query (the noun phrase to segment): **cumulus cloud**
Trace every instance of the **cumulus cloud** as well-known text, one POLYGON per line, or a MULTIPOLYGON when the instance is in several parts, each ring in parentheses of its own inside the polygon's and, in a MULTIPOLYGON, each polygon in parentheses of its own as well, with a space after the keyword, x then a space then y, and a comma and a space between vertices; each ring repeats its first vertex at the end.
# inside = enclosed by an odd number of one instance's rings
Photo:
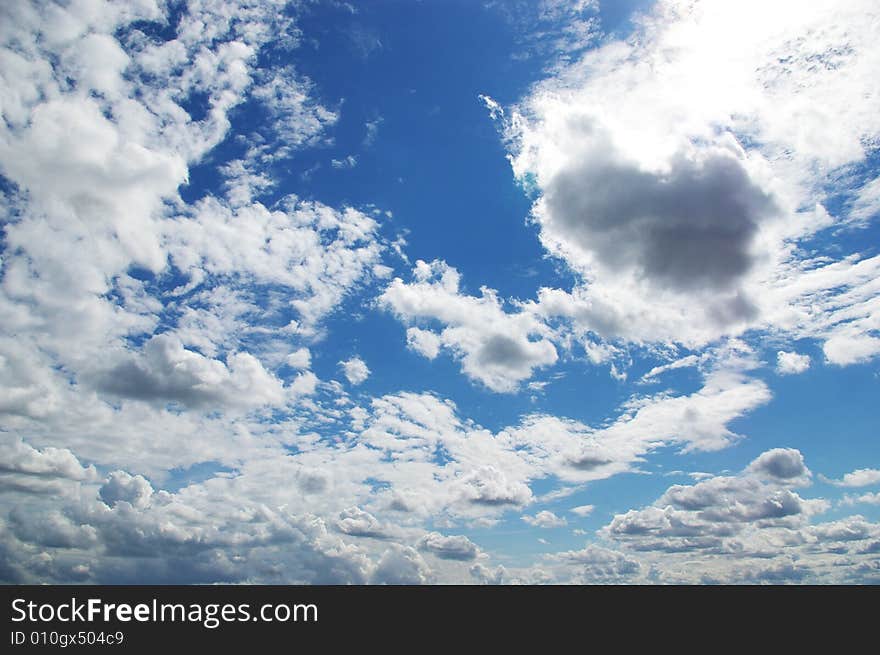
POLYGON ((511 505, 515 506, 527 504, 532 499, 532 493, 528 485, 521 481, 509 479, 503 472, 488 463, 460 478, 459 486, 462 495, 467 501, 480 505, 498 506, 511 505))
POLYGON ((869 492, 858 496, 848 494, 844 496, 842 504, 846 505, 865 504, 875 504, 880 505, 880 492, 869 492))
POLYGON ((666 364, 655 366, 643 375, 640 381, 644 383, 655 382, 657 377, 660 376, 668 371, 697 366, 705 360, 706 356, 689 355, 666 364))
POLYGON ((355 356, 348 360, 339 363, 347 380, 353 385, 358 385, 364 382, 370 376, 370 370, 364 361, 359 357, 355 356))
POLYGON ((266 578, 306 581, 366 582, 379 558, 352 548, 323 524, 360 499, 354 493, 316 519, 300 503, 296 516, 280 507, 331 488, 333 479, 308 461, 272 485, 292 490, 284 501, 255 488, 225 496, 226 487, 247 487, 249 476, 214 477, 174 495, 159 488, 172 471, 186 479, 193 465, 234 473, 254 458, 284 469, 289 446, 308 450, 314 437, 287 413, 313 418, 324 410, 301 399, 319 389, 306 345, 319 334, 321 321, 356 287, 381 272, 377 221, 359 210, 273 195, 271 207, 261 203, 275 186, 277 167, 297 149, 321 142, 338 116, 315 100, 312 83, 291 67, 260 69, 260 57, 291 59, 300 34, 285 1, 193 1, 179 7, 148 1, 129 3, 7 3, 0 6, 0 176, 0 211, 4 225, 0 308, 0 429, 24 439, 0 441, 4 454, 0 482, 6 508, 0 521, 16 524, 2 536, 3 579, 37 582, 214 582, 266 578), (181 191, 197 165, 210 172, 205 181, 181 191), (214 149, 230 136, 234 153, 214 149), (269 405, 275 413, 271 424, 262 413, 269 405), (101 484, 96 469, 113 472, 101 484))
POLYGON ((383 538, 388 536, 387 529, 371 514, 356 507, 352 507, 340 512, 336 525, 340 532, 353 536, 357 536, 383 538))
POLYGON ((427 358, 433 360, 438 356, 443 343, 439 335, 429 330, 426 330, 415 327, 409 327, 406 332, 406 339, 407 347, 427 358))
POLYGON ((844 475, 841 480, 830 480, 823 477, 823 479, 837 486, 848 487, 859 487, 880 484, 880 470, 876 469, 863 468, 855 470, 844 475))
POLYGON ((407 330, 407 344, 416 352, 433 359, 442 347, 450 350, 462 364, 462 372, 496 392, 511 392, 516 390, 521 382, 531 377, 534 370, 555 363, 558 357, 555 346, 547 339, 551 331, 527 311, 507 312, 493 290, 483 287, 479 297, 463 294, 460 289, 460 274, 441 260, 428 263, 419 260, 413 270, 413 282, 407 283, 396 277, 379 298, 380 305, 392 311, 403 321, 416 324, 407 330), (432 329, 431 322, 440 323, 441 328, 432 329))
POLYGON ((575 514, 580 517, 584 517, 588 516, 593 513, 595 509, 595 505, 582 505, 571 508, 569 511, 575 514))
MULTIPOLYGON (((823 351, 827 360, 831 363, 843 366, 852 364, 861 363, 871 360, 880 350, 880 339, 854 330, 854 326, 837 330, 823 343, 823 351)), ((870 320, 873 324, 873 315, 870 320)))
POLYGON ((175 493, 156 491, 142 476, 116 470, 99 490, 83 488, 67 502, 57 503, 50 513, 26 511, 27 505, 18 508, 13 518, 15 542, 10 543, 10 564, 21 580, 107 582, 134 581, 158 583, 175 581, 181 583, 254 580, 322 583, 364 583, 376 565, 367 553, 344 542, 330 534, 322 520, 305 512, 297 516, 285 511, 274 502, 272 508, 219 483, 219 478, 206 485, 196 484, 175 493), (47 548, 53 549, 44 557, 54 564, 50 567, 36 566, 35 556, 47 548))
POLYGON ((380 495, 382 507, 428 516, 439 513, 452 517, 489 519, 499 517, 503 512, 528 505, 534 498, 532 482, 544 479, 556 479, 564 488, 634 470, 647 454, 666 445, 691 449, 715 449, 724 447, 740 438, 726 424, 768 400, 768 390, 760 383, 728 372, 711 374, 702 390, 687 396, 635 397, 621 409, 618 416, 597 429, 572 420, 539 414, 524 416, 520 422, 493 433, 459 417, 455 404, 432 395, 405 393, 374 399, 369 408, 357 412, 356 431, 349 436, 351 443, 368 446, 373 454, 395 464, 370 474, 383 481, 380 495))
POLYGON ((673 157, 667 170, 657 173, 640 170, 637 164, 617 161, 607 138, 594 137, 590 125, 583 125, 583 139, 599 141, 594 148, 581 155, 582 162, 557 173, 548 184, 541 204, 536 209, 546 242, 563 244, 571 257, 578 256, 588 268, 602 267, 613 274, 630 273, 652 285, 678 292, 703 289, 724 290, 735 285, 752 267, 751 246, 759 225, 778 211, 769 195, 754 182, 736 156, 722 149, 700 153, 694 158, 680 153, 673 157))
POLYGON ((492 569, 477 561, 471 568, 469 572, 473 578, 478 584, 491 585, 497 585, 504 584, 507 580, 507 572, 504 566, 498 566, 492 569))
POLYGON ((529 515, 524 515, 520 518, 528 524, 534 527, 543 528, 555 528, 565 526, 567 523, 564 518, 559 517, 549 510, 542 510, 533 516, 529 515))
POLYGON ((857 515, 834 521, 812 522, 831 506, 826 500, 805 498, 791 490, 791 483, 809 473, 799 452, 792 449, 773 449, 762 454, 738 475, 712 476, 694 484, 672 486, 651 506, 618 514, 599 532, 626 549, 638 551, 656 566, 662 578, 669 581, 779 582, 813 580, 865 580, 863 566, 880 527, 857 515), (795 561, 797 570, 792 574, 791 566, 795 561))
POLYGON ((376 567, 370 580, 371 584, 404 585, 422 585, 430 582, 432 578, 432 572, 418 552, 411 547, 392 544, 384 554, 376 567))
POLYGON ((171 261, 183 272, 197 280, 205 274, 237 283, 284 286, 290 295, 289 306, 298 313, 299 325, 294 326, 297 333, 313 335, 318 322, 340 303, 347 291, 364 278, 378 261, 381 248, 376 240, 377 222, 366 214, 352 208, 337 210, 317 202, 305 202, 289 196, 278 209, 271 210, 258 203, 241 207, 228 207, 215 198, 206 198, 195 205, 190 216, 164 222, 165 239, 171 261))
POLYGON ((264 368, 256 358, 247 353, 231 353, 225 363, 210 359, 186 349, 178 338, 165 334, 153 336, 144 346, 142 357, 133 358, 97 375, 96 386, 106 393, 145 401, 178 403, 187 406, 203 407, 212 405, 216 407, 278 403, 284 399, 282 383, 264 368))
MULTIPOLYGON (((715 478, 698 483, 691 487, 671 487, 658 502, 662 506, 671 507, 675 510, 696 511, 698 518, 721 523, 726 522, 743 522, 782 518, 804 513, 806 506, 794 492, 785 489, 777 490, 769 490, 758 484, 738 479, 715 478)), ((672 512, 663 517, 674 525, 677 519, 672 512)), ((629 527, 623 528, 621 523, 621 530, 628 531, 629 527)))
POLYGON ((808 518, 829 508, 827 502, 819 500, 806 500, 786 487, 792 479, 805 475, 806 470, 799 452, 791 449, 776 449, 762 454, 747 467, 741 475, 712 477, 691 485, 673 485, 652 506, 616 515, 603 530, 610 537, 639 550, 673 552, 700 550, 719 553, 731 548, 743 547, 742 535, 750 530, 759 530, 780 527, 804 527, 808 518))
POLYGON ((311 351, 307 348, 301 348, 286 356, 285 363, 290 366, 297 369, 308 369, 311 365, 311 351))
POLYGON ((567 551, 551 554, 548 559, 562 564, 566 567, 561 577, 567 582, 572 582, 578 584, 601 584, 618 583, 631 580, 641 572, 642 567, 639 561, 623 553, 598 546, 594 544, 590 544, 583 549, 575 551, 567 551))
POLYGON ((37 476, 52 478, 61 478, 80 481, 88 481, 96 479, 96 471, 93 465, 83 466, 75 455, 68 449, 62 449, 51 447, 47 447, 40 450, 34 448, 19 438, 12 438, 5 434, 3 439, 0 443, 0 462, 0 474, 17 474, 37 476))
POLYGON ((796 374, 802 373, 809 369, 811 361, 810 356, 793 352, 779 351, 777 354, 777 372, 783 375, 796 374))
POLYGON ((147 506, 154 491, 149 481, 140 475, 133 476, 124 471, 114 471, 108 478, 99 490, 100 497, 108 506, 113 507, 120 502, 126 502, 135 507, 142 508, 147 506))
MULTIPOLYGON (((202 200, 188 205, 177 192, 190 172, 236 126, 232 109, 245 102, 268 110, 258 142, 269 148, 282 134, 288 150, 312 143, 335 118, 310 96, 311 84, 290 69, 268 76, 255 68, 261 48, 295 48, 298 32, 289 15, 275 2, 196 2, 182 8, 170 24, 162 3, 104 4, 99 12, 85 6, 22 2, 5 10, 0 39, 4 80, 0 87, 4 230, 2 312, 6 317, 0 337, 0 412, 54 421, 62 412, 79 424, 107 422, 107 410, 85 392, 96 387, 115 406, 121 398, 217 409, 283 405, 289 396, 305 396, 317 381, 312 375, 293 379, 289 389, 269 370, 278 364, 272 341, 309 338, 350 289, 370 274, 379 257, 375 220, 353 209, 335 210, 319 203, 282 199, 271 210, 252 200, 273 182, 253 166, 265 153, 250 151, 243 159, 210 161, 227 180, 254 177, 245 190, 229 188, 226 200, 205 189, 202 200), (154 33, 150 27, 163 24, 171 28, 154 33)), ((97 438, 88 448, 100 449, 97 438)))
POLYGON ((803 455, 799 450, 791 448, 774 448, 763 453, 750 463, 746 470, 756 476, 789 484, 802 481, 811 475, 805 465, 803 455))
POLYGON ((429 552, 442 559, 468 561, 473 560, 477 557, 478 549, 476 545, 463 535, 443 535, 437 532, 430 532, 421 538, 418 543, 418 548, 423 551, 429 552))

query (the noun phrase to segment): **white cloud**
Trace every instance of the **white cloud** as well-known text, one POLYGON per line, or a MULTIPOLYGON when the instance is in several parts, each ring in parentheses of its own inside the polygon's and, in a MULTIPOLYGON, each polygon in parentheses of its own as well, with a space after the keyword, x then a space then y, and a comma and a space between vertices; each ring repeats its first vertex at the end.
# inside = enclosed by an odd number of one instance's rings
POLYGON ((880 505, 880 492, 869 492, 858 496, 846 494, 841 504, 847 505, 862 504, 873 504, 880 505))
POLYGON ((291 353, 286 357, 285 362, 290 366, 297 369, 308 369, 311 365, 311 354, 308 348, 303 347, 291 353))
POLYGON ((598 15, 599 3, 595 0, 541 0, 541 2, 530 3, 488 2, 484 7, 496 11, 510 22, 519 34, 517 39, 520 49, 511 56, 518 60, 527 60, 537 55, 550 56, 550 63, 545 65, 551 68, 562 66, 578 53, 595 44, 602 36, 598 15))
MULTIPOLYGON (((26 516, 17 518, 14 562, 22 563, 37 539, 64 539, 81 545, 64 555, 72 565, 89 565, 89 580, 100 581, 121 572, 111 567, 112 558, 124 556, 131 567, 140 567, 131 579, 146 580, 233 581, 237 580, 333 582, 425 582, 441 576, 404 545, 387 548, 388 540, 411 545, 445 565, 464 565, 480 552, 462 537, 423 532, 415 527, 429 517, 437 524, 490 521, 532 502, 531 482, 554 475, 573 482, 607 476, 620 469, 573 468, 568 455, 587 443, 624 443, 633 438, 638 449, 657 447, 657 441, 641 445, 641 431, 653 433, 659 424, 640 413, 670 399, 647 399, 612 426, 595 430, 561 421, 556 427, 547 417, 493 434, 457 416, 454 404, 427 394, 402 394, 375 399, 367 412, 360 413, 360 427, 337 442, 298 437, 296 453, 267 447, 273 438, 290 439, 290 425, 262 425, 244 420, 201 428, 207 456, 221 457, 222 449, 232 446, 239 462, 227 460, 236 470, 187 487, 173 494, 152 485, 141 476, 117 470, 100 490, 93 486, 90 494, 104 498, 84 514, 74 508, 62 509, 55 537, 41 535, 26 516), (188 564, 171 578, 156 565, 144 566, 147 550, 155 563, 155 553, 179 554, 188 564), (95 543, 107 543, 107 557, 89 554, 95 543), (339 537, 355 540, 356 546, 341 543, 325 526, 331 526, 339 537), (265 566, 270 561, 283 562, 283 566, 265 566), (231 444, 228 434, 239 433, 231 444)), ((737 503, 728 507, 729 520, 778 512, 774 503, 812 511, 816 506, 787 490, 804 469, 788 451, 772 452, 752 463, 751 483, 716 489, 701 488, 699 495, 670 491, 668 496, 683 505, 733 491, 737 503), (760 490, 771 486, 777 490, 764 501, 760 490)), ((609 556, 591 566, 565 558, 552 566, 560 568, 552 579, 585 582, 604 578, 619 559, 621 580, 630 579, 644 569, 630 556, 609 556)), ((563 519, 545 510, 528 516, 536 525, 558 525, 563 519)), ((167 446, 175 451, 166 464, 171 468, 181 462, 181 445, 192 440, 175 437, 167 446)), ((140 462, 146 453, 155 462, 154 445, 147 445, 132 455, 132 462, 140 462)), ((442 579, 457 579, 468 572, 443 569, 442 579)), ((58 571, 41 579, 73 579, 71 572, 58 571)), ((155 416, 136 420, 140 424, 156 420, 155 416)), ((111 442, 107 452, 120 459, 111 442)))
POLYGON ((345 376, 352 385, 358 385, 364 382, 370 376, 370 370, 363 360, 356 356, 348 360, 338 363, 342 369, 345 376))
POLYGON ((551 554, 547 559, 552 562, 557 562, 563 565, 563 570, 556 574, 565 582, 577 584, 594 584, 599 583, 610 584, 631 581, 642 572, 642 566, 638 560, 623 553, 598 546, 594 544, 590 544, 583 549, 576 551, 567 551, 551 554))
POLYGON ((406 332, 406 339, 407 347, 427 358, 433 360, 438 356, 443 343, 439 335, 429 330, 425 330, 415 327, 409 327, 406 332))
POLYGON ((371 514, 356 507, 352 507, 341 511, 336 525, 340 532, 353 536, 358 536, 380 538, 385 538, 390 536, 388 528, 384 526, 371 514))
POLYGON ((484 94, 479 94, 478 98, 488 111, 492 120, 497 120, 500 118, 504 117, 504 109, 498 102, 489 96, 484 94))
MULTIPOLYGON (((376 583, 671 580, 688 567, 658 563, 656 552, 704 550, 714 557, 746 553, 724 576, 759 581, 817 578, 864 581, 873 574, 859 571, 880 542, 877 526, 858 516, 814 526, 806 522, 827 505, 793 491, 810 480, 802 456, 789 448, 769 450, 740 474, 667 490, 657 505, 618 516, 620 552, 596 545, 553 555, 529 571, 489 566, 491 555, 457 532, 519 516, 536 526, 561 526, 566 519, 534 506, 536 481, 556 485, 536 500, 566 497, 585 483, 636 470, 657 449, 712 450, 738 441, 731 423, 770 399, 768 386, 716 353, 690 355, 656 367, 647 376, 696 365, 703 383, 695 390, 634 396, 596 426, 538 412, 486 430, 436 394, 403 392, 370 399, 309 371, 327 319, 358 286, 390 278, 376 209, 337 208, 274 193, 281 186, 271 172, 287 165, 298 148, 330 143, 338 111, 324 107, 294 64, 259 71, 267 45, 294 63, 298 31, 283 2, 194 0, 169 22, 166 3, 5 3, 0 8, 0 172, 9 183, 0 200, 4 231, 0 309, 0 579, 10 582, 180 582, 376 583), (215 188, 189 205, 180 192, 197 164, 216 171, 215 188), (172 37, 146 36, 144 20, 172 37), (238 149, 232 160, 214 146, 226 142, 238 149)), ((467 376, 494 391, 514 392, 574 344, 583 344, 588 359, 626 377, 630 343, 668 339, 697 344, 762 321, 796 336, 823 339, 827 361, 844 365, 876 354, 878 258, 801 259, 793 240, 839 219, 817 209, 798 214, 805 227, 767 217, 778 206, 784 214, 816 195, 803 170, 859 162, 861 138, 876 133, 876 111, 861 113, 846 93, 876 67, 864 61, 864 31, 825 28, 812 7, 792 31, 819 30, 794 48, 805 60, 777 61, 761 78, 782 99, 801 83, 810 108, 843 117, 841 126, 792 106, 799 120, 767 124, 761 111, 736 119, 717 108, 735 96, 659 98, 656 122, 638 122, 657 89, 683 90, 703 47, 686 27, 692 16, 683 7, 677 28, 647 21, 645 45, 610 43, 588 59, 598 64, 587 80, 577 62, 513 112, 484 97, 492 115, 524 139, 514 165, 534 165, 544 205, 535 207, 545 245, 581 271, 585 280, 570 291, 543 288, 534 302, 506 301, 488 287, 471 296, 455 270, 442 262, 418 262, 409 281, 386 281, 379 302, 405 323, 407 347, 429 359, 449 352, 467 376), (697 215, 717 185, 731 224, 721 243, 697 215), (632 182, 629 198, 581 197, 572 178, 632 182), (670 224, 712 255, 664 262, 670 224), (609 107, 597 106, 593 89, 635 79, 636 99, 609 93, 609 107), (704 129, 708 123, 759 136, 760 153, 704 129), (602 243, 644 220, 650 230, 617 250, 602 243), (570 209, 619 217, 615 225, 578 224, 570 209), (667 52, 645 81, 638 56, 667 52), (815 100, 829 84, 841 87, 830 105, 815 100), (794 143, 790 163, 773 153, 794 143), (851 47, 837 52, 823 46, 839 40, 851 47), (818 124, 828 139, 810 138, 818 124), (591 120, 577 125, 581 106, 591 120)), ((571 54, 592 39, 591 5, 544 2, 541 20, 570 22, 549 39, 571 54)), ((846 203, 849 223, 866 222, 875 203, 875 185, 865 184, 846 203)), ((363 383, 370 369, 358 356, 340 364, 351 385, 363 383)), ((845 475, 841 485, 872 478, 868 469, 845 475)), ((375 138, 379 120, 366 124, 365 147, 375 138)), ((568 511, 583 518, 594 510, 584 504, 568 511)), ((668 362, 675 347, 651 351, 668 362)), ((853 502, 877 502, 867 493, 853 502)))
POLYGON ((828 508, 825 501, 803 499, 787 487, 793 477, 803 476, 806 470, 798 451, 778 449, 761 454, 740 476, 712 477, 689 486, 673 485, 652 506, 616 515, 603 531, 607 536, 640 550, 671 552, 683 550, 707 550, 711 552, 725 552, 727 540, 736 541, 745 530, 804 525, 807 518, 828 508))
POLYGON ((651 565, 656 579, 674 583, 717 582, 736 583, 752 582, 861 581, 873 579, 867 568, 880 527, 858 515, 814 524, 815 517, 830 508, 830 503, 820 498, 804 498, 791 489, 792 484, 809 484, 808 472, 798 451, 791 449, 773 449, 762 454, 738 475, 709 477, 692 485, 673 485, 653 505, 616 515, 599 534, 618 544, 625 552, 637 551, 643 565, 651 565))
POLYGON ((351 208, 338 211, 316 202, 302 202, 289 197, 282 210, 271 211, 260 204, 231 209, 212 197, 198 203, 191 217, 165 221, 166 241, 171 261, 186 275, 207 273, 215 278, 219 276, 243 283, 283 285, 291 295, 289 306, 298 312, 301 334, 313 334, 317 323, 339 304, 348 290, 360 281, 378 260, 380 248, 374 237, 378 224, 365 214, 351 208))
POLYGON ((471 567, 470 572, 473 578, 478 584, 495 585, 504 584, 506 580, 507 571, 502 565, 492 569, 479 562, 478 562, 471 567))
POLYGON ((229 202, 233 207, 239 207, 251 204, 266 191, 272 189, 275 185, 275 181, 265 173, 257 172, 253 161, 235 160, 221 167, 221 172, 226 179, 225 185, 229 202))
POLYGON ((867 361, 880 352, 880 341, 871 335, 877 324, 877 312, 880 307, 877 284, 877 276, 880 269, 880 257, 864 258, 858 255, 852 255, 838 261, 823 257, 807 260, 782 276, 780 281, 769 294, 776 309, 769 320, 787 329, 796 337, 818 338, 824 340, 823 349, 827 362, 842 366, 867 361))
POLYGON ((124 471, 114 471, 108 478, 99 490, 100 497, 108 506, 113 507, 120 502, 126 502, 135 507, 142 508, 147 506, 154 491, 150 483, 141 475, 133 476, 124 471))
POLYGON ((880 484, 880 470, 865 468, 855 470, 845 474, 841 480, 830 480, 822 478, 835 485, 845 487, 859 487, 880 484))
POLYGON ((246 418, 207 417, 200 411, 255 411, 266 405, 287 409, 315 391, 319 380, 311 373, 276 375, 293 340, 314 337, 323 318, 378 265, 377 222, 360 211, 285 198, 271 209, 251 201, 273 182, 256 164, 286 155, 276 142, 283 137, 286 151, 316 142, 336 117, 310 98, 311 84, 290 68, 268 77, 255 70, 257 52, 270 40, 273 48, 295 47, 296 27, 275 2, 195 2, 179 12, 168 39, 145 37, 140 21, 162 23, 166 7, 147 2, 97 5, 26 3, 5 6, 0 28, 0 103, 4 118, 0 127, 0 171, 11 185, 0 206, 6 222, 0 312, 5 318, 0 337, 0 406, 4 430, 12 430, 41 447, 68 446, 82 458, 153 475, 205 461, 237 462, 255 449, 278 447, 281 428, 262 443, 253 435, 268 432, 246 418), (269 112, 254 150, 231 162, 203 159, 235 127, 231 109, 244 102, 263 103, 269 112), (214 164, 228 178, 227 199, 209 195, 190 207, 177 192, 196 163, 214 164), (153 277, 146 281, 129 275, 135 266, 153 277))
POLYGON ((281 381, 264 369, 259 360, 247 353, 229 353, 225 363, 210 359, 184 348, 182 342, 174 336, 160 334, 150 338, 144 346, 142 356, 125 359, 108 370, 95 374, 95 386, 102 391, 112 395, 159 403, 178 403, 185 406, 210 407, 250 406, 265 404, 281 404, 285 398, 281 381))
POLYGON ((466 537, 461 535, 451 536, 445 536, 437 532, 430 532, 420 539, 418 546, 420 550, 431 553, 442 559, 467 561, 476 559, 478 552, 478 547, 466 537))
MULTIPOLYGON (((282 489, 273 477, 260 491, 251 487, 249 497, 235 492, 242 481, 217 478, 173 492, 157 491, 141 476, 118 471, 112 473, 101 488, 79 481, 49 507, 39 504, 43 495, 25 494, 15 489, 14 511, 6 519, 12 529, 4 534, 5 564, 3 579, 19 581, 54 581, 117 582, 131 580, 151 582, 199 582, 261 580, 322 583, 335 582, 364 583, 376 565, 367 553, 329 534, 322 520, 305 512, 297 516, 286 511, 277 501, 268 505, 265 493, 282 489), (37 565, 41 556, 52 566, 37 565)), ((302 492, 294 489, 291 498, 302 492)))
POLYGON ((865 184, 859 191, 857 197, 853 203, 849 216, 850 220, 852 220, 866 223, 880 214, 880 176, 865 184))
POLYGON ((427 394, 401 394, 374 399, 367 416, 357 419, 359 432, 351 437, 395 464, 370 474, 388 484, 378 498, 387 498, 388 506, 427 515, 447 514, 453 517, 493 518, 508 510, 532 503, 531 481, 553 477, 566 485, 607 478, 634 469, 644 455, 663 446, 678 445, 685 448, 721 448, 737 438, 727 427, 728 422, 768 400, 765 385, 728 374, 715 374, 700 391, 690 396, 661 396, 633 399, 615 420, 596 430, 577 422, 544 415, 530 415, 494 434, 459 418, 452 403, 427 394))
POLYGON ((520 518, 528 524, 540 528, 555 528, 565 526, 567 523, 564 518, 559 517, 549 510, 543 510, 532 516, 530 515, 524 515, 520 518))
POLYGON ((380 126, 384 119, 380 117, 370 121, 366 121, 364 125, 365 135, 362 143, 365 148, 371 147, 375 142, 377 138, 380 126))
POLYGON ((642 376, 641 381, 642 383, 655 381, 657 377, 668 371, 697 366, 705 361, 705 356, 689 355, 666 364, 654 367, 642 376))
POLYGON ((407 343, 411 348, 428 357, 435 356, 441 346, 450 350, 462 362, 462 372, 496 392, 514 392, 521 382, 531 377, 534 370, 555 363, 558 357, 556 349, 548 339, 549 329, 527 311, 507 312, 493 290, 483 287, 479 297, 462 294, 460 290, 460 277, 457 271, 440 260, 429 263, 418 261, 413 271, 413 282, 407 283, 396 277, 379 298, 379 304, 391 310, 403 321, 415 325, 407 331, 407 343), (432 321, 440 322, 442 328, 432 330, 429 326, 432 321))
POLYGON ((811 361, 810 356, 794 352, 778 351, 777 356, 777 372, 783 375, 798 374, 802 373, 809 369, 811 361))
POLYGON ((461 477, 459 485, 460 492, 463 499, 473 504, 492 507, 515 506, 526 504, 532 500, 532 494, 528 485, 523 481, 511 479, 503 472, 490 464, 486 464, 461 477))
POLYGON ((789 448, 774 448, 763 453, 749 464, 746 471, 755 476, 782 484, 802 484, 807 482, 811 474, 805 465, 803 456, 797 449, 789 448))
POLYGON ((262 146, 259 153, 262 158, 278 159, 289 155, 291 150, 320 141, 328 127, 332 126, 339 119, 339 114, 317 103, 312 93, 312 83, 298 74, 292 65, 267 71, 262 70, 257 73, 257 80, 251 95, 261 101, 274 118, 275 140, 262 146))
POLYGON ((407 585, 421 585, 431 582, 432 576, 431 571, 418 552, 409 547, 392 544, 379 562, 370 580, 370 584, 407 585))
POLYGON ((0 492, 10 490, 28 493, 61 493, 69 482, 89 482, 97 479, 97 472, 94 465, 83 466, 75 455, 69 449, 49 447, 41 449, 35 449, 20 438, 14 438, 5 433, 0 442, 0 492))
POLYGON ((344 505, 330 503, 317 519, 303 504, 334 484, 333 477, 309 461, 292 466, 286 457, 292 445, 302 454, 317 448, 309 419, 331 420, 315 394, 328 393, 308 365, 321 322, 355 286, 382 273, 376 221, 363 212, 285 197, 268 207, 258 202, 276 182, 266 165, 291 156, 292 150, 321 142, 338 116, 314 100, 311 83, 290 67, 266 73, 255 68, 265 45, 288 56, 299 35, 284 2, 193 0, 168 20, 166 3, 141 2, 7 3, 0 6, 0 171, 5 181, 0 208, 5 228, 0 291, 0 429, 15 440, 0 440, 5 455, 0 480, 4 500, 2 550, 3 578, 18 581, 203 581, 265 579, 366 582, 379 560, 329 534, 324 523, 361 499, 347 487, 344 505), (217 188, 188 205, 179 192, 196 164, 215 169, 217 188), (214 466, 220 475, 171 494, 161 484, 199 464, 214 466), (232 160, 212 149, 233 132, 246 151, 232 160), (244 104, 265 114, 257 124, 243 124, 234 107, 244 104), (261 472, 280 495, 253 481, 261 472), (113 471, 101 485, 96 470, 113 471))
POLYGON ((349 155, 341 159, 331 159, 331 167, 338 170, 343 169, 347 169, 354 168, 357 164, 357 157, 353 155, 349 155))
MULTIPOLYGON (((851 329, 844 328, 833 334, 823 345, 823 351, 828 361, 834 364, 847 365, 868 361, 880 353, 880 338, 875 337, 857 332, 851 329)), ((870 320, 873 324, 873 314, 870 320)))
POLYGON ((96 479, 96 472, 94 466, 83 467, 71 450, 49 447, 39 450, 33 448, 19 438, 12 438, 5 434, 3 439, 0 443, 0 452, 2 452, 2 466, 0 466, 0 473, 7 474, 17 474, 63 478, 72 480, 85 481, 96 479))

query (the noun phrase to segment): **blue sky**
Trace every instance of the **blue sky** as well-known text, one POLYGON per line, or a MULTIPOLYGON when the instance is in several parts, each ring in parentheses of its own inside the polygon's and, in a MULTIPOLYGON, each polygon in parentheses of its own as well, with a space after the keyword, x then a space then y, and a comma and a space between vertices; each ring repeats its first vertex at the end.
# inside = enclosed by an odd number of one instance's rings
POLYGON ((870 2, 799 3, 553 0, 504 2, 219 0, 33 1, 0 8, 0 212, 3 222, 0 279, 0 579, 5 582, 504 583, 876 583, 880 578, 880 454, 876 433, 880 317, 878 43, 880 16, 870 2))

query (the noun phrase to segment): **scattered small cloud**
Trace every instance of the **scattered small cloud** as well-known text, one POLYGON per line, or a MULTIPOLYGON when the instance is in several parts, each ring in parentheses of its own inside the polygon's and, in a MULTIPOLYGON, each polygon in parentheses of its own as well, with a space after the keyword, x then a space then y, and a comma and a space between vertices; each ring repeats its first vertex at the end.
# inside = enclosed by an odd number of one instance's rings
POLYGON ((779 351, 777 354, 777 372, 782 375, 800 374, 806 371, 810 368, 811 360, 808 355, 793 352, 779 351))
POLYGON ((567 522, 564 518, 559 517, 549 510, 542 510, 533 516, 529 515, 524 515, 520 518, 528 524, 534 527, 543 528, 554 528, 566 526, 567 522))
POLYGON ((370 375, 370 370, 364 361, 359 357, 355 356, 348 360, 339 362, 345 376, 351 385, 359 385, 365 381, 370 375))

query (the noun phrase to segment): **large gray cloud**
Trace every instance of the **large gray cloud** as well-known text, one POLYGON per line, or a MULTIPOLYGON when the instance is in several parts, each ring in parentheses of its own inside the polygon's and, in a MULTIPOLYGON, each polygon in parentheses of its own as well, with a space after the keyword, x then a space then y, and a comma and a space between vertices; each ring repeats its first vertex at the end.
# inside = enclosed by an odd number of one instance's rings
POLYGON ((604 150, 600 155, 594 150, 552 178, 545 191, 544 227, 555 237, 592 255, 599 264, 613 271, 632 271, 656 285, 679 291, 732 288, 753 266, 751 245, 761 223, 778 211, 772 197, 752 180, 740 160, 720 147, 695 158, 680 154, 671 161, 667 170, 661 172, 647 171, 604 150))
POLYGON ((448 349, 461 361, 463 373, 496 392, 513 392, 538 369, 556 363, 559 354, 551 341, 549 328, 528 310, 509 311, 494 290, 482 286, 480 297, 461 293, 459 272, 443 261, 437 260, 429 263, 419 260, 413 270, 413 282, 407 283, 396 277, 378 299, 379 305, 391 310, 403 321, 412 324, 407 331, 407 346, 429 358, 434 359, 443 347, 448 349))

